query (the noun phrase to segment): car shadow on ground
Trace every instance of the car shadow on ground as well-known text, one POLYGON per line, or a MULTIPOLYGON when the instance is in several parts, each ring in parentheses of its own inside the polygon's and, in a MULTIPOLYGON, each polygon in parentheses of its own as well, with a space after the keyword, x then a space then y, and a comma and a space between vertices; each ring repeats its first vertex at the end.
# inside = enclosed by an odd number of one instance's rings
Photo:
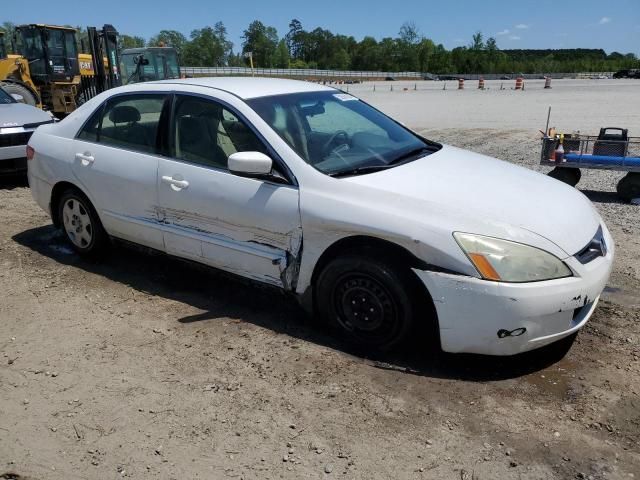
POLYGON ((15 188, 21 188, 28 187, 28 180, 26 175, 8 175, 6 176, 0 176, 0 190, 11 190, 15 188))
POLYGON ((495 357, 476 355, 446 354, 428 346, 423 337, 418 336, 398 354, 375 354, 357 349, 329 335, 320 322, 313 319, 302 310, 294 299, 274 287, 264 286, 212 269, 164 255, 116 244, 108 256, 99 262, 86 261, 73 252, 60 232, 49 225, 27 230, 12 237, 17 243, 59 263, 71 266, 128 286, 136 291, 185 303, 204 312, 175 319, 181 325, 197 322, 209 322, 224 318, 238 319, 273 331, 340 351, 361 359, 372 367, 428 377, 480 381, 502 380, 521 376, 541 370, 560 360, 565 353, 564 349, 550 348, 510 357, 495 357))
POLYGON ((627 204, 628 202, 619 197, 617 193, 615 192, 598 191, 585 189, 579 189, 590 200, 595 203, 618 204, 627 204))

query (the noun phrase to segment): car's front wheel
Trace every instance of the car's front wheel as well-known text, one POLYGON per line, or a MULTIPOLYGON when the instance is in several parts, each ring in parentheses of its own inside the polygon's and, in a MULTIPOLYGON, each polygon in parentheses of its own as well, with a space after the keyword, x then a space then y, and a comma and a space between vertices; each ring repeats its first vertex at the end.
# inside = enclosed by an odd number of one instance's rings
POLYGON ((386 351, 398 346, 408 337, 414 327, 414 318, 418 310, 415 298, 415 290, 408 276, 410 272, 388 262, 375 258, 354 253, 339 257, 327 264, 319 275, 316 286, 316 308, 322 318, 350 342, 379 351, 386 351))
POLYGON ((109 242, 108 236, 104 229, 96 212, 91 203, 85 195, 74 189, 70 189, 63 193, 58 203, 58 217, 61 227, 72 247, 76 252, 83 256, 95 258, 104 252, 108 246, 109 242))

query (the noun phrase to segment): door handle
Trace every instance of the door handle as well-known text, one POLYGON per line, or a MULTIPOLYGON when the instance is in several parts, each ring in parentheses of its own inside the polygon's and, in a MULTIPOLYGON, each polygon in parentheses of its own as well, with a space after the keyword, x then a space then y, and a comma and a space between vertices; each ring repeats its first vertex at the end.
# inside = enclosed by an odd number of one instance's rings
POLYGON ((189 182, 185 180, 180 180, 172 178, 174 177, 168 176, 162 176, 162 182, 168 184, 172 186, 172 188, 179 190, 181 189, 185 189, 189 186, 189 182))
POLYGON ((80 160, 83 165, 86 166, 94 162, 95 158, 88 152, 84 152, 86 153, 76 153, 75 156, 76 160, 80 160))

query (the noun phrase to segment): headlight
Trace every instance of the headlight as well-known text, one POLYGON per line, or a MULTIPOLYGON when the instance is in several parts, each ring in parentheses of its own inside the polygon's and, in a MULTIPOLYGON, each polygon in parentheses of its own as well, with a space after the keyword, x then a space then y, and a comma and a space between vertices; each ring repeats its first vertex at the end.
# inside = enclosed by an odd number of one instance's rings
POLYGON ((456 232, 453 235, 457 242, 484 279, 505 282, 527 282, 547 280, 571 276, 572 272, 562 261, 553 255, 540 249, 519 243, 485 236, 456 232))

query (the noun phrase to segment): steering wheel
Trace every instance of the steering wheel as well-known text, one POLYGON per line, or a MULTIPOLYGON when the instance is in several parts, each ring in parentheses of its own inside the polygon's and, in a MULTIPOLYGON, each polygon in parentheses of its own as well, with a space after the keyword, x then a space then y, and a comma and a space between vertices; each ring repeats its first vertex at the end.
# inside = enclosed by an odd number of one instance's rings
POLYGON ((328 156, 332 152, 339 146, 344 145, 350 145, 350 140, 349 135, 346 131, 342 130, 338 130, 326 141, 322 148, 323 153, 324 153, 328 156), (334 143, 336 145, 330 149, 334 143))

